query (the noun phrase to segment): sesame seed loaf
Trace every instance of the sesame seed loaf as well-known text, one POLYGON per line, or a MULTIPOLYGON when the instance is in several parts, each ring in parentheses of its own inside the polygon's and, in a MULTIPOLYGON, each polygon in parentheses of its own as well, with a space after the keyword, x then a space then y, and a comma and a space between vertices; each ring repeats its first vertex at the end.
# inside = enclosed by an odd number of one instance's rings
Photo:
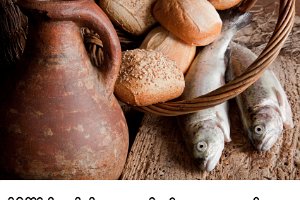
POLYGON ((180 96, 182 94, 185 85, 183 73, 177 68, 175 62, 165 57, 162 53, 151 50, 137 49, 123 52, 120 72, 115 87, 115 95, 121 100, 131 105, 140 106, 145 106, 170 100, 180 96))

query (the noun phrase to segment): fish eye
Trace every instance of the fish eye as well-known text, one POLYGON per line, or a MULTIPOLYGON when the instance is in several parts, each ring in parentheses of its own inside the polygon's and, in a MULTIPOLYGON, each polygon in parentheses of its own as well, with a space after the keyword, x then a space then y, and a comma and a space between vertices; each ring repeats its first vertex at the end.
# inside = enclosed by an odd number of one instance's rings
POLYGON ((207 143, 205 142, 201 142, 203 141, 197 143, 197 150, 201 152, 204 152, 207 148, 207 143))
POLYGON ((259 135, 263 134, 265 130, 264 126, 260 125, 258 125, 254 127, 254 132, 259 135))

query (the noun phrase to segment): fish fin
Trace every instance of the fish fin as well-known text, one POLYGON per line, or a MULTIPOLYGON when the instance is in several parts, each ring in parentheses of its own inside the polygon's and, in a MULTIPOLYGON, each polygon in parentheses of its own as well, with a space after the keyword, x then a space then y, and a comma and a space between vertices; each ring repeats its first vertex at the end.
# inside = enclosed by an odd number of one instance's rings
POLYGON ((226 74, 226 80, 227 82, 231 81, 236 77, 242 74, 246 69, 245 65, 242 60, 235 55, 237 51, 242 48, 243 49, 247 48, 235 42, 231 42, 229 47, 228 48, 227 56, 229 54, 228 63, 226 74))
POLYGON ((230 47, 228 47, 225 53, 225 63, 226 67, 225 76, 225 82, 229 82, 233 79, 231 71, 232 58, 231 60, 232 53, 232 49, 231 51, 230 47))
POLYGON ((229 65, 231 60, 231 55, 232 53, 230 47, 228 47, 225 52, 225 62, 224 60, 226 67, 227 69, 229 65))
POLYGON ((281 109, 282 108, 284 107, 284 102, 283 98, 280 93, 276 88, 273 88, 274 93, 275 92, 277 100, 281 109))
POLYGON ((290 105, 289 104, 286 96, 284 93, 284 97, 280 92, 280 91, 275 88, 272 89, 274 90, 278 103, 279 103, 280 113, 282 117, 283 121, 284 128, 291 129, 295 126, 294 125, 292 117, 293 116, 290 105))
POLYGON ((287 116, 285 121, 283 122, 284 128, 289 129, 293 129, 294 128, 294 124, 292 116, 293 116, 292 112, 287 112, 290 114, 286 114, 289 116, 287 116))
POLYGON ((230 132, 229 121, 224 119, 221 113, 220 114, 218 110, 216 113, 216 115, 218 120, 217 125, 222 131, 224 136, 224 141, 227 142, 231 142, 230 132))

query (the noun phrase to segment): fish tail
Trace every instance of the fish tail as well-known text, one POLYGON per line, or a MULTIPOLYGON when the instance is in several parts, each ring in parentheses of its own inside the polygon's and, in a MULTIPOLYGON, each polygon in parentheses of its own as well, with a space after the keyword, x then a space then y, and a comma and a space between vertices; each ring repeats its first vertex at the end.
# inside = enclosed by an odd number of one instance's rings
POLYGON ((243 13, 235 16, 233 20, 234 20, 232 24, 232 26, 235 26, 238 30, 250 24, 252 20, 251 21, 252 17, 252 14, 248 12, 247 13, 243 13))
POLYGON ((220 12, 221 17, 223 22, 223 26, 222 33, 219 39, 217 40, 221 41, 222 47, 223 47, 222 52, 224 54, 232 38, 233 38, 237 31, 251 23, 252 14, 248 13, 243 13, 237 10, 228 10, 230 11, 226 11, 220 12))
POLYGON ((227 67, 230 63, 231 61, 231 51, 230 46, 228 46, 225 53, 225 63, 227 67))
POLYGON ((237 10, 229 10, 231 11, 226 11, 222 13, 221 12, 221 16, 223 21, 223 31, 225 31, 229 29, 234 29, 238 30, 243 28, 251 23, 252 15, 252 14, 248 12, 244 13, 240 12, 237 10))

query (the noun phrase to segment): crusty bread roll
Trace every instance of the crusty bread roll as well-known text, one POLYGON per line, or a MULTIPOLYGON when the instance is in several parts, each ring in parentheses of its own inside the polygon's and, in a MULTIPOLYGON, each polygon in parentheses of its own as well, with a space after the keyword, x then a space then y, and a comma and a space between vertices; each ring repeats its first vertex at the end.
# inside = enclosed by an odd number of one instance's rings
POLYGON ((153 15, 165 28, 171 32, 176 36, 187 43, 198 46, 203 46, 209 44, 216 39, 221 32, 222 22, 219 15, 214 7, 206 0, 158 0, 155 4, 153 10, 153 15))
POLYGON ((120 72, 115 87, 115 95, 121 100, 129 104, 139 106, 145 106, 170 100, 180 96, 184 89, 185 83, 183 74, 176 66, 175 62, 165 57, 162 53, 151 50, 137 49, 123 52, 120 72))
POLYGON ((140 48, 145 49, 150 49, 161 52, 170 59, 175 61, 177 66, 184 73, 185 73, 193 60, 195 56, 196 51, 196 47, 192 45, 187 44, 162 27, 160 26, 151 31, 146 37, 140 47, 140 48))
POLYGON ((242 0, 209 0, 210 3, 218 10, 225 10, 233 7, 239 4, 242 0))
POLYGON ((152 5, 156 0, 98 0, 100 6, 113 22, 121 27, 126 31, 135 35, 140 35, 146 32, 151 26, 155 24, 156 20, 154 18, 151 13, 151 9, 152 5))

